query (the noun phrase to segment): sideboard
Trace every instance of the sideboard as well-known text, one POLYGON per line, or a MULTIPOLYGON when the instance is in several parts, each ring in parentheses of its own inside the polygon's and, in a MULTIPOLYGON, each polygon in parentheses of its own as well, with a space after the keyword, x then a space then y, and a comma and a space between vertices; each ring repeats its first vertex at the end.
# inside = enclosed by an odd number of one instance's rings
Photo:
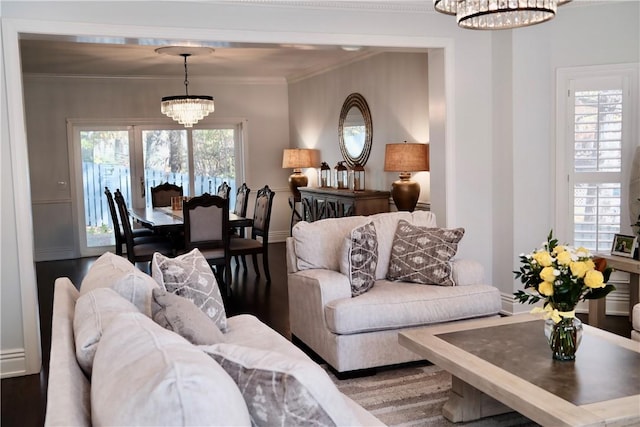
POLYGON ((389 212, 389 202, 390 192, 374 190, 355 191, 347 189, 324 188, 308 187, 301 187, 299 190, 301 194, 301 198, 303 213, 303 217, 305 221, 312 222, 320 219, 359 215, 368 215, 385 212, 389 212))

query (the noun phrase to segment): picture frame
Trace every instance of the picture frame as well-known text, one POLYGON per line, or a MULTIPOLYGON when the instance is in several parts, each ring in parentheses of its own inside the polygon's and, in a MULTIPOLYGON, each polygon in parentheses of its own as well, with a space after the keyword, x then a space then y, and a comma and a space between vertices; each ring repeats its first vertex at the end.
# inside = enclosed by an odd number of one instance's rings
POLYGON ((635 248, 638 242, 638 236, 625 235, 619 234, 615 234, 614 237, 611 252, 610 254, 624 257, 633 258, 635 248))

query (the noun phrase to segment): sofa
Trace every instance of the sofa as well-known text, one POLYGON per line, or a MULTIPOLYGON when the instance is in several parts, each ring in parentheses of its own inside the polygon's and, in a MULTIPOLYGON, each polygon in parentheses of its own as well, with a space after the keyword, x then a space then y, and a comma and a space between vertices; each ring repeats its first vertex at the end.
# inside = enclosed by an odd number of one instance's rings
POLYGON ((293 344, 253 316, 245 314, 227 317, 213 273, 197 249, 176 259, 154 255, 151 276, 141 272, 124 258, 108 253, 98 258, 89 270, 78 289, 67 277, 58 278, 55 283, 51 351, 45 426, 133 425, 357 425, 370 426, 383 424, 336 388, 326 372, 293 344))
POLYGON ((632 312, 632 322, 631 339, 638 341, 640 341, 640 302, 634 305, 632 312))
MULTIPOLYGON (((343 373, 420 360, 420 356, 400 346, 397 337, 399 332, 432 324, 499 315, 501 308, 501 297, 497 288, 484 282, 484 269, 476 260, 456 259, 455 252, 465 230, 461 229, 450 230, 437 228, 435 214, 426 211, 382 213, 370 216, 356 216, 297 223, 286 241, 290 327, 294 340, 311 349, 339 373, 343 373), (398 243, 412 238, 399 235, 401 229, 417 234, 411 254, 423 263, 423 250, 428 250, 430 256, 446 252, 435 271, 443 274, 432 279, 428 276, 415 278, 411 270, 404 276, 393 275, 394 280, 387 280, 391 275, 390 262, 395 272, 398 263, 410 258, 406 256, 407 248, 398 243), (364 266, 371 278, 367 280, 371 287, 363 293, 355 289, 363 279, 354 275, 354 261, 376 259, 373 266, 364 266), (352 251, 354 242, 367 240, 362 238, 363 233, 376 236, 358 253, 352 251), (439 247, 436 240, 441 239, 442 233, 458 235, 439 247), (422 248, 421 232, 435 236, 422 248), (439 284, 423 284, 432 280, 439 284)), ((423 267, 419 264, 414 271, 422 271, 423 267)))

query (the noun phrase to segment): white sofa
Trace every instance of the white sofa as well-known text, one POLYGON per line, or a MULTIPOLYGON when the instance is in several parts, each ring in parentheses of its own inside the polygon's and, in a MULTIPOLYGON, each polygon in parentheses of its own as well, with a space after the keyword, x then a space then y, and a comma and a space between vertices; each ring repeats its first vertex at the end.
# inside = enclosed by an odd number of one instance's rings
MULTIPOLYGON (((178 334, 160 326, 147 316, 149 296, 141 292, 142 287, 114 288, 115 277, 135 268, 125 260, 112 254, 104 254, 94 265, 82 282, 82 288, 98 289, 81 294, 67 277, 55 281, 48 397, 45 426, 88 426, 94 424, 141 425, 250 425, 246 405, 234 379, 222 369, 223 363, 205 353, 215 346, 195 346, 178 334), (105 312, 98 320, 75 314, 84 303, 76 302, 92 292, 108 293, 124 300, 115 305, 134 305, 139 311, 115 315, 107 324, 105 312), (91 374, 87 374, 79 353, 87 349, 80 342, 97 345, 91 374), (94 322, 101 333, 91 342, 78 331, 94 322), (151 344, 151 349, 143 350, 138 342, 129 340, 133 335, 151 344), (117 274, 105 273, 105 260, 117 270, 117 274), (170 358, 175 351, 179 354, 177 359, 170 358), (91 387, 99 382, 101 387, 91 387), (99 419, 105 415, 113 418, 99 419)), ((223 343, 233 350, 248 349, 249 357, 271 363, 275 354, 276 365, 284 359, 290 367, 307 368, 329 388, 334 387, 326 372, 286 339, 251 315, 239 315, 228 318, 223 343)), ((329 397, 332 408, 341 407, 338 419, 350 421, 336 424, 361 425, 383 425, 380 421, 335 388, 329 397)), ((149 283, 150 276, 135 271, 135 281, 149 283)), ((307 374, 297 370, 298 378, 307 374)))
POLYGON ((632 313, 632 324, 631 339, 638 341, 640 341, 640 303, 634 305, 632 313))
POLYGON ((452 259, 452 278, 456 286, 438 286, 385 280, 387 273, 393 240, 398 222, 401 218, 417 226, 436 227, 435 217, 431 212, 417 211, 412 213, 404 212, 383 213, 367 217, 359 216, 323 220, 311 223, 299 222, 286 242, 290 323, 292 335, 311 349, 340 373, 420 360, 420 356, 400 346, 397 339, 398 332, 431 324, 480 317, 498 315, 501 309, 501 299, 498 289, 484 282, 484 270, 477 261, 452 259), (344 241, 354 228, 372 222, 375 226, 378 243, 378 261, 374 287, 365 293, 352 298, 350 279, 339 270, 344 248, 344 241))

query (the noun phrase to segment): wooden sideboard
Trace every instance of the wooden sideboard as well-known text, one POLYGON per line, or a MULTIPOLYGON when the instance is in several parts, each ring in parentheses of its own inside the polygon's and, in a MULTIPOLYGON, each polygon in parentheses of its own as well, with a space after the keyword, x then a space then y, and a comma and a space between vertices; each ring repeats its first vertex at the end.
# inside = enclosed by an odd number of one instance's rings
POLYGON ((346 189, 302 187, 299 190, 301 194, 301 198, 304 220, 311 222, 321 219, 358 215, 368 215, 385 212, 389 212, 389 202, 390 192, 373 190, 355 191, 346 189))

